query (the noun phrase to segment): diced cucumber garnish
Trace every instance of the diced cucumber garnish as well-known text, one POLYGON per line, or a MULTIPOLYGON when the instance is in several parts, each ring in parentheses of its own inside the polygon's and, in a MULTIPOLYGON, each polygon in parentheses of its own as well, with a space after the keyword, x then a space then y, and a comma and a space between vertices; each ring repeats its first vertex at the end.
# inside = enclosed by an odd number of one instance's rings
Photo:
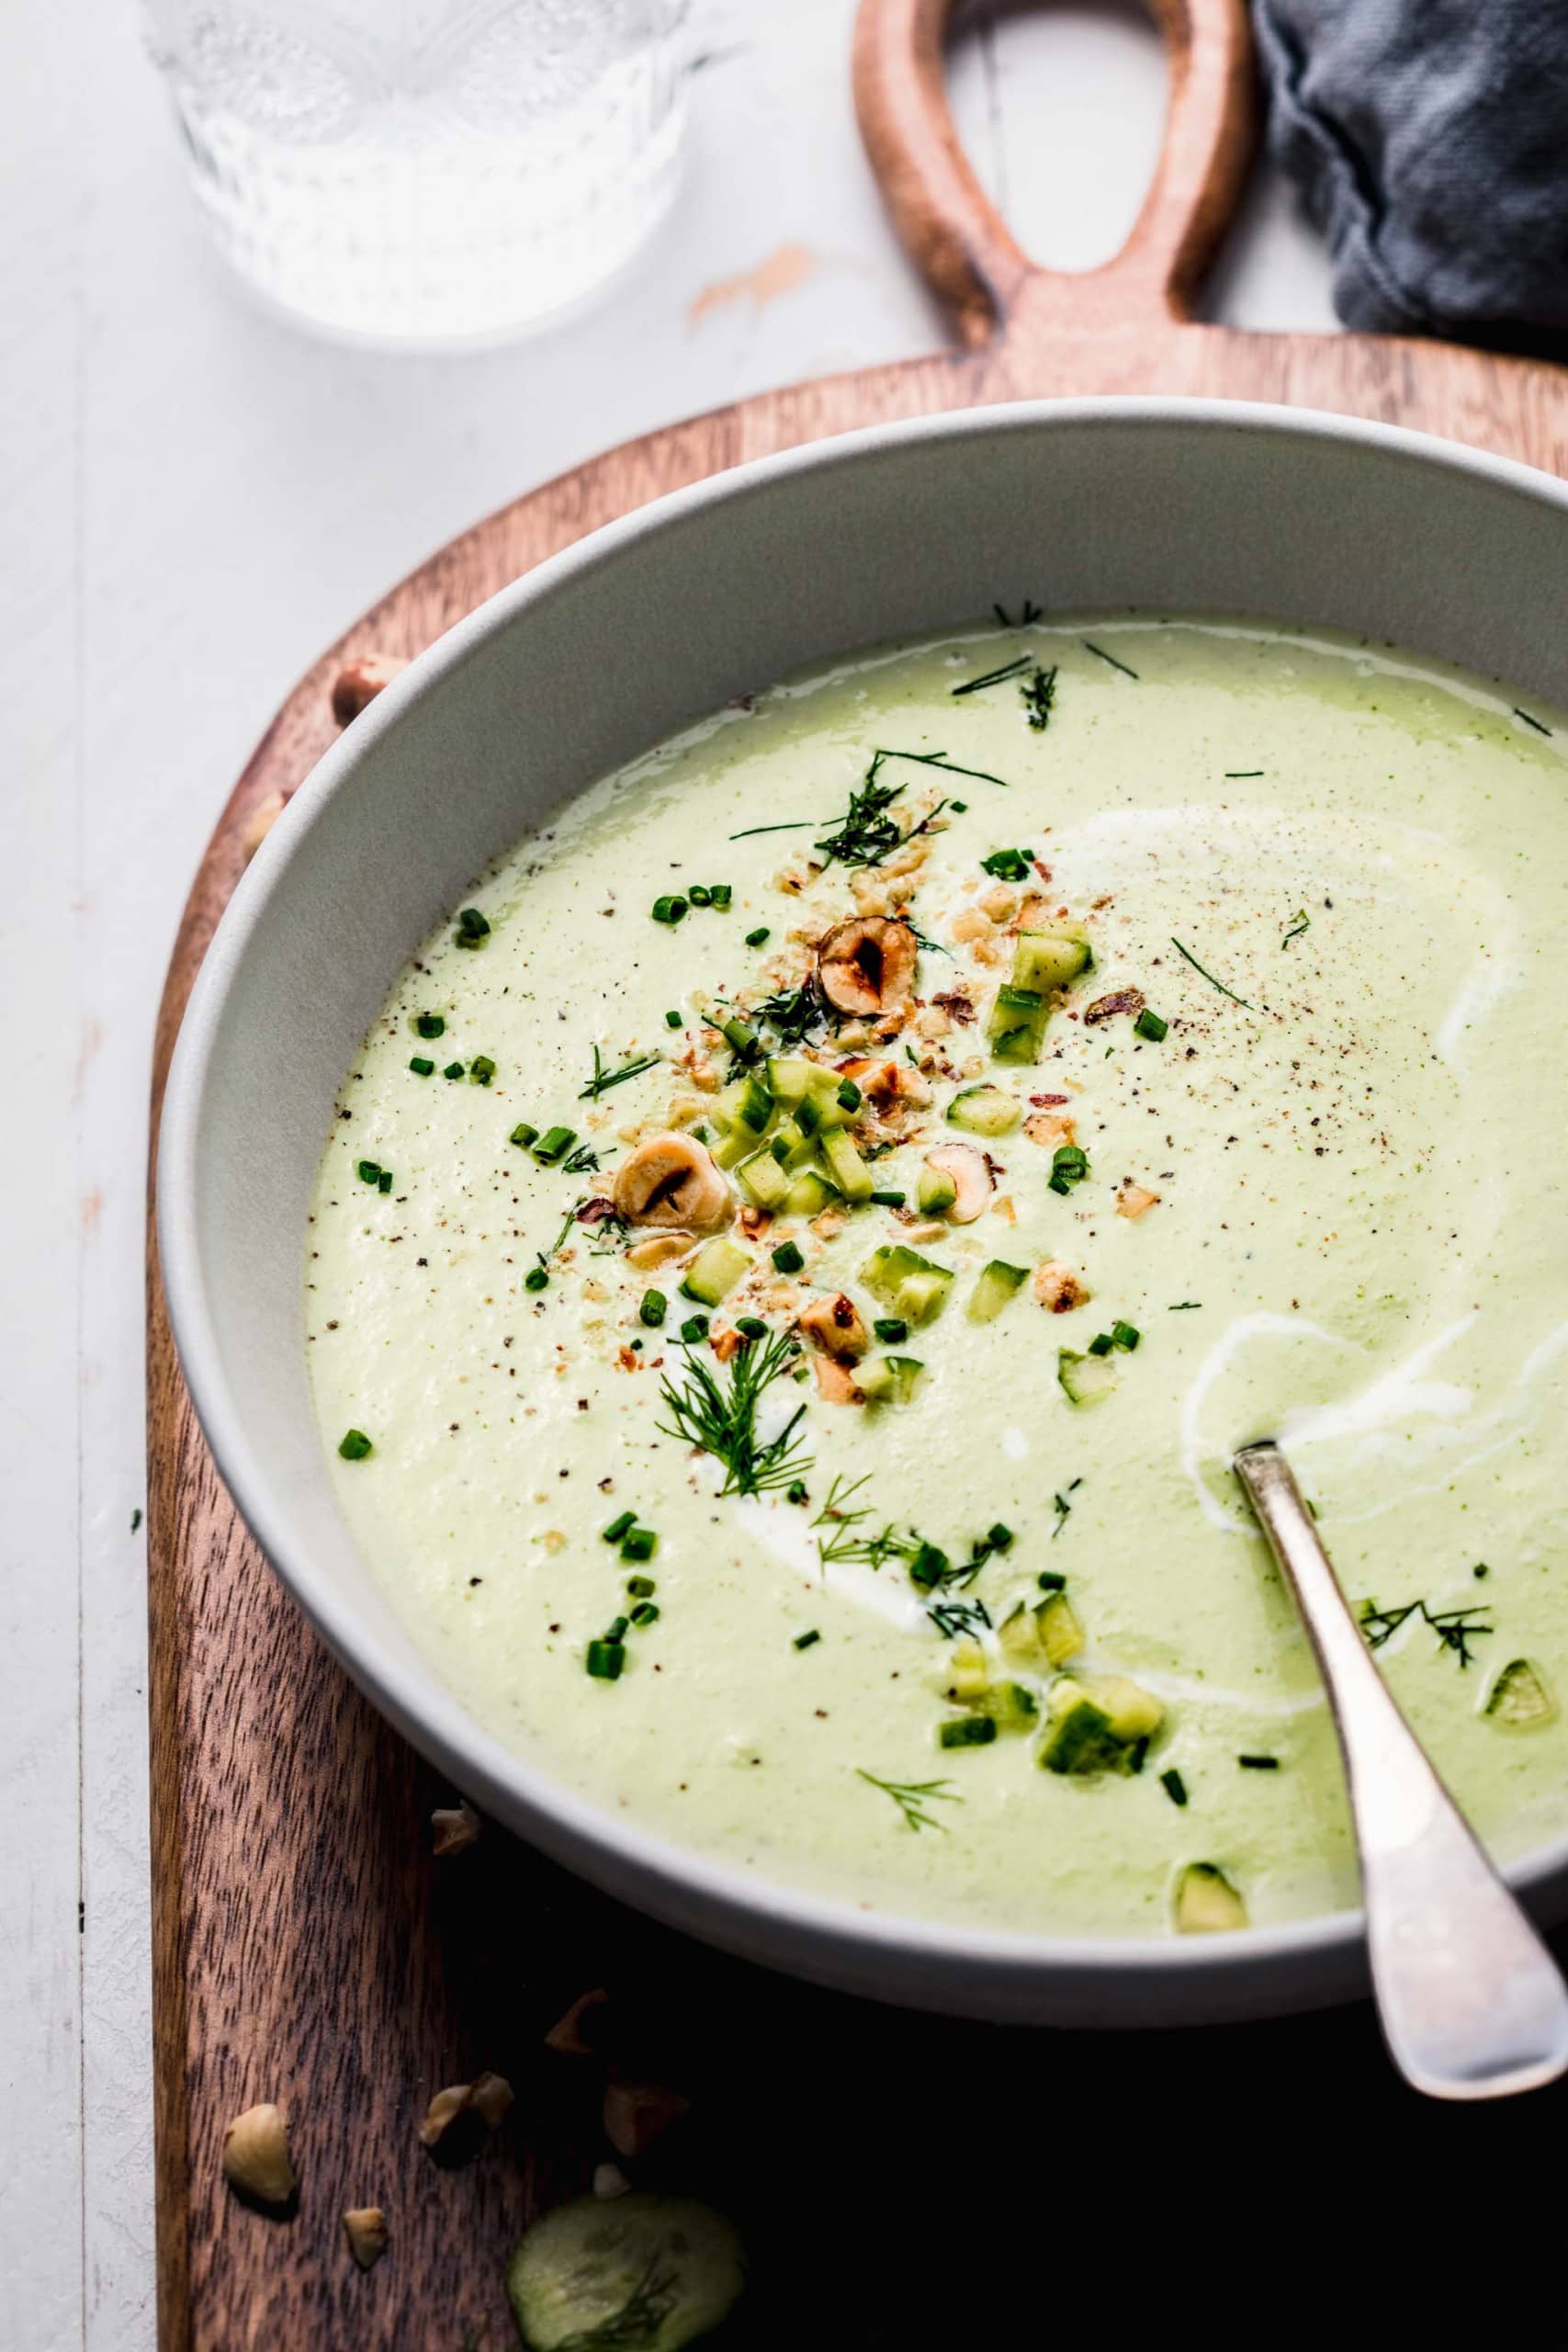
POLYGON ((1080 1621, 1064 1591, 1050 1593, 1037 1607, 1034 1613, 1041 1645, 1047 1661, 1053 1668, 1060 1668, 1080 1653, 1085 1645, 1085 1634, 1080 1621))
POLYGON ((1039 1704, 1034 1693, 1025 1686, 1010 1679, 990 1684, 978 1704, 979 1711, 994 1722, 1001 1733, 1019 1733, 1032 1729, 1038 1721, 1039 1704))
POLYGON ((952 1273, 904 1245, 886 1245, 874 1251, 862 1271, 862 1278, 877 1297, 898 1316, 913 1325, 928 1322, 939 1313, 953 1277, 952 1273))
POLYGON ((767 1125, 773 1112, 773 1101, 766 1085, 760 1075, 749 1072, 731 1091, 736 1095, 736 1114, 738 1121, 756 1134, 761 1134, 767 1125))
POLYGON ((768 1148, 755 1152, 736 1168, 737 1181, 747 1196, 755 1205, 771 1210, 779 1209, 787 1195, 790 1179, 768 1148))
POLYGON ((840 1130, 823 1135, 821 1142, 822 1159, 829 1177, 846 1199, 853 1204, 860 1204, 870 1199, 874 1187, 874 1179, 851 1137, 840 1130))
POLYGON ((1027 1280, 1027 1270, 994 1259, 983 1268, 968 1301, 967 1311, 970 1319, 985 1322, 994 1318, 1027 1280))
POLYGON ((998 1736, 998 1725, 995 1720, 986 1714, 973 1713, 945 1720, 939 1727, 939 1744, 943 1749, 992 1744, 998 1736))
POLYGON ((923 1166, 917 1179, 916 1191, 917 1206, 926 1216, 939 1216, 951 1208, 957 1197, 956 1182, 949 1171, 928 1165, 923 1166))
POLYGON ((750 1130, 739 1124, 727 1133, 719 1134, 708 1147, 712 1157, 719 1167, 728 1170, 732 1169, 755 1149, 757 1138, 750 1130))
POLYGON ((786 1115, 779 1123, 769 1143, 769 1148, 774 1159, 780 1166, 792 1173, 799 1169, 811 1156, 814 1149, 813 1139, 805 1133, 794 1118, 786 1115))
POLYGON ((1164 1712, 1158 1701, 1128 1678, 1116 1676, 1073 1678, 1062 1676, 1053 1684, 1047 1697, 1048 1727, 1038 1757, 1042 1767, 1061 1774, 1089 1775, 1109 1771, 1125 1775, 1140 1770, 1148 1744, 1164 1722, 1164 1712))
POLYGON ((681 1284, 682 1295, 702 1305, 716 1307, 750 1270, 752 1262, 750 1253, 732 1241, 719 1236, 705 1243, 693 1260, 681 1284))
POLYGON ((786 1212, 791 1215, 809 1217, 817 1216, 837 1197, 836 1190, 818 1171, 806 1168, 793 1178, 784 1204, 786 1212))
POLYGON ((948 1105, 945 1114, 947 1122, 964 1132, 994 1139, 1011 1131, 1018 1124, 1021 1114, 1017 1099, 998 1087, 981 1083, 960 1091, 948 1105))
POLYGON ((1174 1905, 1175 1926, 1182 1933, 1224 1932, 1246 1928, 1249 1923, 1245 1904, 1236 1888, 1218 1866, 1206 1861, 1186 1865, 1178 1883, 1174 1905))
POLYGON ((744 2250, 731 2223, 695 2200, 635 2191, 613 2199, 581 2197, 544 2214, 520 2239, 507 2262, 506 2289, 527 2352, 559 2352, 560 2347, 598 2344, 638 2346, 638 2352, 675 2352, 716 2330, 732 2310, 745 2286, 744 2250))
POLYGON ((1093 967, 1093 955, 1088 937, 1075 926, 1062 923, 1044 925, 1019 935, 1015 950, 1012 986, 1047 995, 1066 989, 1093 967))
POLYGON ((1058 1382, 1070 1402, 1077 1406, 1089 1406, 1104 1400, 1118 1385, 1118 1373, 1113 1363, 1106 1357, 1060 1350, 1058 1353, 1058 1382))
POLYGON ((1010 1657, 1022 1661, 1037 1660, 1041 1655, 1037 1612, 1027 1604, 1021 1601, 1003 1622, 998 1631, 998 1640, 1003 1651, 1010 1657))
POLYGON ((1045 998, 1036 989, 1007 985, 998 988, 987 1019, 986 1034, 996 1059, 1017 1063, 1038 1062, 1045 1028, 1048 1010, 1045 998))
POLYGON ((1528 1730, 1540 1728, 1554 1720, 1558 1713, 1557 1703, 1540 1670, 1529 1659, 1520 1657, 1506 1663, 1498 1672, 1482 1710, 1485 1716, 1510 1729, 1528 1730))
POLYGON ((768 1080, 774 1101, 784 1108, 792 1108, 800 1102, 808 1090, 816 1065, 801 1057, 773 1057, 767 1064, 768 1080))
POLYGON ((984 1646, 973 1635, 962 1634, 952 1643, 945 1665, 945 1686, 949 1696, 964 1704, 973 1703, 983 1697, 989 1684, 989 1665, 984 1646))
POLYGON ((863 1361, 854 1368, 854 1382, 869 1403, 905 1404, 912 1399, 925 1369, 922 1362, 909 1357, 888 1355, 863 1361))

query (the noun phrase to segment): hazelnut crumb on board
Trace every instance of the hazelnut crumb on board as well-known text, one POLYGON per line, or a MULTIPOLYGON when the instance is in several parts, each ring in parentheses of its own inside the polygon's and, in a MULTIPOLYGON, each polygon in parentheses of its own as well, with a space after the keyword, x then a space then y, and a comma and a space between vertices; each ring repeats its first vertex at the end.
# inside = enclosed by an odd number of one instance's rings
POLYGON ((482 1826, 479 1816, 466 1802, 460 1800, 456 1808, 435 1808, 431 1816, 433 1835, 433 1854, 438 1860, 462 1851, 478 1840, 482 1826))
POLYGON ((226 2129, 221 2148, 224 2175, 237 2190, 263 2204, 282 2208, 294 2195, 299 2184, 288 2152, 287 2127, 279 2109, 273 2103, 260 2103, 241 2113, 226 2129))
POLYGON ((342 2217, 344 2233, 353 2259, 361 2271, 369 2271, 388 2250, 389 2232, 384 2211, 378 2207, 346 2210, 342 2217))

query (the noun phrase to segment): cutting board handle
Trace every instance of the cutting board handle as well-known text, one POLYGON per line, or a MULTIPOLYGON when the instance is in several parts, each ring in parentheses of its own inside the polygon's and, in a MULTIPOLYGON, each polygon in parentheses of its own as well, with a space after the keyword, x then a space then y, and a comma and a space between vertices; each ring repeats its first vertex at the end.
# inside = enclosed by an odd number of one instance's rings
POLYGON ((1168 49, 1171 85, 1162 152, 1145 202, 1122 251, 1101 268, 1078 275, 1042 269, 1021 249, 982 189, 960 145, 948 102, 942 46, 955 0, 860 0, 852 69, 863 140, 901 241, 968 347, 982 346, 1029 324, 1070 325, 1075 332, 1111 332, 1190 315, 1194 292, 1245 183, 1255 138, 1257 105, 1246 0, 1149 0, 1168 49))

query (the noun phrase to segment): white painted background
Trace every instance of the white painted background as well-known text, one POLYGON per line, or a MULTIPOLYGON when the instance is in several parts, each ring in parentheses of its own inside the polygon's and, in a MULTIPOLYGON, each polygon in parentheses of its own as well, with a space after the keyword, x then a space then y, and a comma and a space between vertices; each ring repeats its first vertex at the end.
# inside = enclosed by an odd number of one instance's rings
MULTIPOLYGON (((152 2339, 143 1546, 130 1521, 142 1498, 141 1257, 146 1079, 156 997, 188 876, 241 763, 295 675, 378 594, 461 526, 598 448, 692 411, 782 381, 919 352, 940 339, 939 321, 895 248, 856 142, 846 75, 852 0, 702 0, 689 179, 672 223, 613 304, 538 342, 484 357, 376 357, 310 341, 253 310, 200 243, 159 86, 140 51, 131 0, 8 1, 0 9, 0 1005, 8 1107, 0 1136, 0 2341, 36 2351, 142 2352, 152 2339), (795 284, 760 304, 746 281, 780 247, 800 248, 795 284)), ((977 27, 953 62, 954 105, 975 164, 1039 258, 1074 267, 1105 257, 1133 219, 1158 135, 1164 74, 1155 40, 1134 10, 1065 8, 977 27)), ((1245 325, 1329 327, 1325 261, 1266 175, 1210 291, 1214 313, 1245 325)))

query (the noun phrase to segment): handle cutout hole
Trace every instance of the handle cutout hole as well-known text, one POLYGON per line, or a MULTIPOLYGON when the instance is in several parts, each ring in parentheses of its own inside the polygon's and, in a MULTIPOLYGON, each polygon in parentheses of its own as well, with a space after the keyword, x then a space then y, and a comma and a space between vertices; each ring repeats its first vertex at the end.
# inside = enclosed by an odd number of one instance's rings
POLYGON ((973 0, 954 15, 947 62, 950 101, 960 139, 978 180, 1018 243, 1042 267, 1078 275, 1106 264, 1121 251, 1140 211, 1158 162, 1169 98, 1165 46, 1148 15, 1132 0, 1110 0, 1103 6, 1029 6, 1019 0, 973 0))

